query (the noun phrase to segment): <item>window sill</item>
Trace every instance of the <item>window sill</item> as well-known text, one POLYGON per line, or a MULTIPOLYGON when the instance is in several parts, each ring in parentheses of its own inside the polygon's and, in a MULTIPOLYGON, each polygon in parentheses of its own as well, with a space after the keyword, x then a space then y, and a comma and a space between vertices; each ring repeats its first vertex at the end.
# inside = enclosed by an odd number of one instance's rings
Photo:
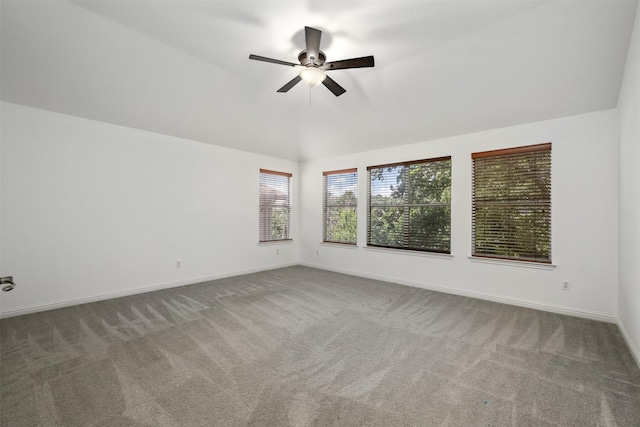
POLYGON ((455 256, 452 254, 448 254, 433 252, 420 251, 405 249, 399 249, 387 248, 372 246, 366 246, 365 244, 364 248, 365 250, 375 252, 383 252, 396 254, 403 255, 408 255, 413 256, 434 258, 450 260, 455 256))
POLYGON ((285 239, 281 240, 277 240, 269 241, 257 242, 258 246, 266 246, 284 244, 289 244, 293 243, 293 239, 285 239))
POLYGON ((487 258, 481 257, 469 256, 468 258, 473 262, 507 266, 524 268, 528 268, 544 270, 552 270, 556 268, 556 264, 549 264, 532 262, 512 260, 499 259, 495 258, 487 258))
POLYGON ((332 242, 327 242, 324 241, 320 242, 320 245, 325 246, 341 248, 353 250, 358 249, 358 248, 357 244, 346 243, 332 242))

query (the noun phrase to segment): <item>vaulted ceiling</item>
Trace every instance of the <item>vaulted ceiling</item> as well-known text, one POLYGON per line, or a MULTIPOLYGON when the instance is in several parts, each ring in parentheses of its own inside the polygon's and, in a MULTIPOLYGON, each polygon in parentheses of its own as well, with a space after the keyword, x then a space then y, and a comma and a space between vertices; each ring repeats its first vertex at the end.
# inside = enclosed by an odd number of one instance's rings
POLYGON ((616 107, 637 1, 202 1, 1 1, 1 97, 4 101, 288 159, 303 160, 393 146, 616 107), (322 86, 311 89, 301 83, 284 95, 275 91, 297 74, 294 68, 247 60, 251 53, 293 62, 304 47, 304 25, 323 30, 321 46, 329 61, 374 54, 376 68, 331 71, 331 76, 348 91, 338 98, 322 86))

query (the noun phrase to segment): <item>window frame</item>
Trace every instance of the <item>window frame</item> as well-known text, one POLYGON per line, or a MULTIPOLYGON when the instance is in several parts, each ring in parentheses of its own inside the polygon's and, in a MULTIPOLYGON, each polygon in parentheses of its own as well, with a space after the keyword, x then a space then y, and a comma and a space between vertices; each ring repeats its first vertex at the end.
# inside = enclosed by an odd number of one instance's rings
POLYGON ((357 245, 357 222, 358 212, 357 208, 358 202, 358 185, 359 177, 357 168, 351 168, 347 169, 343 169, 323 172, 323 221, 322 242, 326 243, 350 245, 354 246, 357 245), (349 241, 331 240, 327 238, 327 225, 328 219, 327 214, 328 208, 353 208, 355 212, 355 222, 356 234, 353 241, 349 241), (355 204, 344 205, 330 204, 328 202, 328 195, 327 190, 328 176, 335 175, 350 175, 355 173, 355 183, 356 187, 355 196, 355 204))
MULTIPOLYGON (((287 172, 283 172, 265 169, 259 169, 259 215, 258 219, 259 225, 259 243, 269 243, 285 241, 291 241, 291 198, 292 174, 287 172), (286 199, 284 204, 276 204, 274 199, 274 203, 264 203, 264 198, 266 194, 263 190, 263 186, 270 184, 267 182, 263 182, 263 175, 267 176, 270 175, 274 177, 287 177, 287 183, 286 199), (273 237, 273 214, 266 216, 263 212, 263 208, 272 208, 277 207, 285 207, 286 216, 285 223, 285 235, 280 238, 262 238, 267 236, 266 223, 270 222, 269 235, 273 237)), ((274 187, 274 194, 279 190, 274 187)), ((270 178, 274 181, 279 178, 270 178)))
MULTIPOLYGON (((367 167, 367 191, 367 247, 406 251, 416 251, 426 253, 444 254, 451 255, 452 217, 451 212, 451 196, 448 203, 413 203, 406 203, 398 204, 380 205, 372 204, 372 186, 371 171, 375 169, 382 169, 406 166, 419 165, 428 163, 449 162, 449 181, 448 186, 450 193, 452 186, 452 156, 441 156, 439 157, 377 165, 367 167), (410 218, 411 208, 420 207, 425 207, 418 205, 435 206, 448 206, 448 239, 442 241, 448 243, 448 249, 444 250, 429 248, 424 248, 413 246, 407 242, 410 240, 409 228, 410 226, 410 221, 403 221, 402 233, 404 241, 403 246, 395 246, 372 243, 372 209, 376 207, 385 206, 402 206, 404 210, 402 214, 404 218, 410 218)), ((408 194, 404 197, 409 198, 408 194)))
MULTIPOLYGON (((491 259, 509 262, 513 261, 529 263, 540 265, 552 265, 552 142, 480 152, 471 154, 472 162, 472 226, 471 257, 479 259, 491 259), (548 181, 546 185, 548 197, 542 197, 516 202, 510 200, 506 202, 495 200, 494 205, 507 203, 511 206, 524 211, 534 206, 542 211, 541 218, 548 226, 540 232, 536 231, 531 228, 529 232, 535 236, 544 235, 548 236, 548 241, 543 241, 536 238, 525 240, 525 244, 533 245, 544 244, 548 245, 548 258, 539 258, 532 254, 526 254, 531 256, 517 256, 491 253, 479 252, 477 247, 478 231, 478 220, 477 215, 479 203, 476 199, 478 166, 483 160, 475 161, 479 159, 486 159, 498 157, 505 157, 505 161, 514 162, 515 156, 532 155, 528 160, 533 160, 535 153, 548 152, 548 160, 533 172, 529 171, 527 175, 535 176, 537 174, 548 181)), ((506 239, 495 243, 495 247, 501 245, 507 248, 517 240, 513 238, 513 232, 511 232, 506 239)), ((502 185, 508 188, 514 187, 515 183, 506 179, 502 185)), ((512 172, 504 175, 516 176, 512 172)), ((492 202, 485 202, 485 208, 492 202)), ((503 250, 508 253, 508 248, 503 250)), ((495 212, 499 212, 498 207, 495 212)))

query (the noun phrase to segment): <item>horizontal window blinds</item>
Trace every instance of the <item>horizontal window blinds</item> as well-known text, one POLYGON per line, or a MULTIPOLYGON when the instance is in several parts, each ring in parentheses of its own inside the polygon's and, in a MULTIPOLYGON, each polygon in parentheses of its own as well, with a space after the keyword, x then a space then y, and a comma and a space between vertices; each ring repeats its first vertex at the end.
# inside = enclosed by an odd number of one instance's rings
POLYGON ((547 263, 551 263, 551 143, 471 154, 473 163, 473 201, 472 205, 473 251, 474 256, 490 257, 547 263))
POLYGON ((290 182, 292 175, 289 173, 260 169, 259 192, 259 241, 264 242, 290 239, 291 204, 290 193, 290 182))
POLYGON ((357 193, 358 179, 357 168, 334 171, 323 172, 324 193, 323 202, 323 241, 328 242, 352 244, 356 244, 357 240, 357 193))
POLYGON ((450 253, 451 231, 451 157, 438 158, 369 167, 369 188, 367 238, 367 244, 372 246, 446 253, 450 253))

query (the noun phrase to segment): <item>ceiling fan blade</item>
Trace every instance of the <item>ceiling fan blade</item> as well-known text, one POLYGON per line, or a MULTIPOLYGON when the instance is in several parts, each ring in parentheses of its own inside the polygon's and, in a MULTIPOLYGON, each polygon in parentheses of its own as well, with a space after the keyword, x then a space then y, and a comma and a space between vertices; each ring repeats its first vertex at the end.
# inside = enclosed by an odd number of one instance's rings
POLYGON ((252 54, 249 54, 249 59, 261 61, 271 63, 282 65, 291 66, 298 66, 301 64, 297 64, 289 62, 265 57, 252 54))
POLYGON ((326 77, 322 82, 325 87, 327 87, 336 97, 346 92, 347 91, 327 75, 326 77))
POLYGON ((326 70, 348 69, 351 68, 374 67, 374 56, 366 56, 368 57, 355 58, 343 60, 328 62, 324 64, 322 68, 326 70))
POLYGON ((307 54, 307 58, 313 58, 314 61, 318 59, 319 51, 320 49, 321 31, 310 27, 305 27, 306 48, 307 54))
POLYGON ((284 93, 288 91, 303 79, 298 75, 289 82, 282 87, 276 92, 284 93))

